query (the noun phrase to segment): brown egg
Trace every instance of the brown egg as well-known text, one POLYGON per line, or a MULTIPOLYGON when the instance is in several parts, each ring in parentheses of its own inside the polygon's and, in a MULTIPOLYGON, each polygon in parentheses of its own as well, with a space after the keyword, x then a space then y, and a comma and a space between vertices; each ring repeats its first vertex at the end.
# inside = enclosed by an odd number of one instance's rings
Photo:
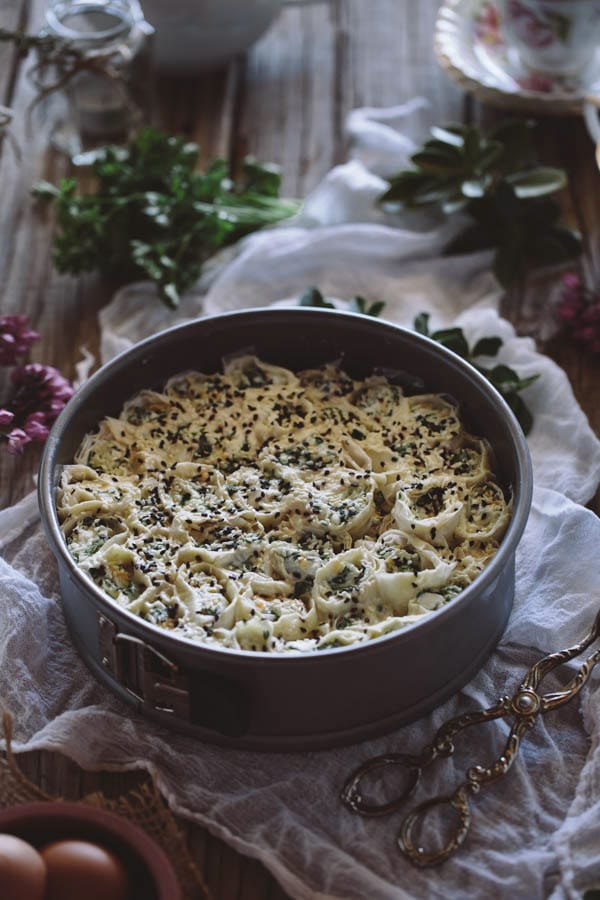
POLYGON ((29 844, 16 836, 7 834, 0 834, 0 897, 12 900, 43 900, 46 881, 46 867, 39 853, 29 844))
POLYGON ((54 842, 44 847, 40 852, 47 869, 47 885, 44 900, 130 900, 129 880, 125 868, 113 852, 97 844, 86 841, 73 839, 54 842))

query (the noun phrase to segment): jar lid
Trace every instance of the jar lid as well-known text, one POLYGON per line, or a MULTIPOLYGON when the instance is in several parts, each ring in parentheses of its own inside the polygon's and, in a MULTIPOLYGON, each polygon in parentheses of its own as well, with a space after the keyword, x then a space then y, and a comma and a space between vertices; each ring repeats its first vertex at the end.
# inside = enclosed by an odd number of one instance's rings
POLYGON ((134 26, 142 24, 144 20, 143 13, 137 0, 58 0, 46 11, 46 33, 51 33, 70 42, 77 47, 90 49, 103 48, 122 41, 127 38, 134 26))

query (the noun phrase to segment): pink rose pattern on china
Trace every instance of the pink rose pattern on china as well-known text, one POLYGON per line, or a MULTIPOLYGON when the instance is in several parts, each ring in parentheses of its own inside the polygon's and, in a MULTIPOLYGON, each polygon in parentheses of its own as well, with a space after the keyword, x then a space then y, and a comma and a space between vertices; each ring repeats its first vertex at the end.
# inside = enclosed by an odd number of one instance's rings
POLYGON ((555 81, 549 76, 539 73, 530 73, 518 79, 518 82, 521 87, 527 90, 543 93, 552 93, 556 86, 555 81))
POLYGON ((552 45, 558 37, 564 41, 564 36, 561 37, 561 29, 555 26, 560 24, 558 20, 566 21, 563 16, 552 16, 552 22, 539 20, 532 11, 518 0, 509 0, 508 11, 513 21, 513 25, 516 35, 528 46, 536 48, 546 48, 552 45))
MULTIPOLYGON (((570 21, 560 13, 551 13, 552 24, 538 21, 532 11, 519 0, 509 0, 509 10, 519 24, 521 39, 536 49, 549 47, 557 38, 562 44, 567 41, 570 30, 570 21)), ((504 54, 506 49, 502 28, 501 17, 496 4, 493 0, 484 0, 474 17, 474 38, 480 44, 496 53, 500 53, 505 64, 504 54)), ((513 76, 520 87, 528 91, 550 94, 557 89, 564 91, 574 90, 576 82, 564 76, 553 76, 539 72, 528 72, 524 73, 514 72, 513 76)))
POLYGON ((500 18, 497 10, 495 6, 492 2, 484 2, 475 20, 475 36, 479 42, 492 46, 503 44, 503 40, 500 27, 500 18))

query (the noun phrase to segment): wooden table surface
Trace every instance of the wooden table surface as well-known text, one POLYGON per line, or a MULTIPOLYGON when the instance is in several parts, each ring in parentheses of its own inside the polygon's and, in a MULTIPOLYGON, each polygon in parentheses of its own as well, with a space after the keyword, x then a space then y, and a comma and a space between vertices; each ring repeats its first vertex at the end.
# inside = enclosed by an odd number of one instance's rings
MULTIPOLYGON (((187 135, 201 144, 204 160, 221 154, 236 164, 247 152, 283 167, 285 195, 302 197, 347 151, 344 124, 348 112, 358 106, 392 106, 419 94, 430 99, 433 120, 484 122, 499 114, 464 95, 437 65, 431 43, 439 1, 427 0, 319 0, 286 10, 248 55, 219 72, 178 79, 157 79, 156 122, 166 129, 187 135)), ((54 182, 69 171, 69 162, 48 147, 49 117, 35 116, 32 129, 26 130, 26 111, 34 92, 25 72, 31 63, 18 57, 11 45, 0 44, 0 100, 15 110, 15 135, 21 147, 20 159, 4 144, 0 161, 0 314, 27 313, 42 336, 32 358, 56 366, 71 378, 83 345, 96 352, 98 340, 97 311, 111 299, 111 288, 94 277, 70 278, 54 272, 51 257, 54 224, 51 213, 36 210, 28 192, 40 177, 54 182)), ((542 161, 566 168, 571 182, 563 197, 565 216, 582 231, 586 245, 581 270, 593 284, 600 276, 600 176, 594 160, 593 147, 579 118, 543 119, 537 132, 542 161)), ((546 300, 548 283, 542 279, 504 298, 504 312, 522 334, 529 334, 568 373, 577 398, 600 435, 600 361, 562 338, 547 339, 552 318, 546 300)), ((260 864, 242 857, 200 828, 189 828, 190 844, 204 871, 213 896, 225 900, 280 898, 287 896, 260 864)), ((83 774, 66 761, 49 754, 31 754, 23 761, 27 772, 49 791, 73 797, 99 787, 114 792, 130 785, 134 776, 83 774)), ((22 458, 0 455, 0 508, 13 504, 31 489, 40 454, 30 447, 22 458)), ((0 27, 37 30, 43 18, 44 0, 0 0, 0 27)), ((600 512, 598 496, 592 506, 600 512)))

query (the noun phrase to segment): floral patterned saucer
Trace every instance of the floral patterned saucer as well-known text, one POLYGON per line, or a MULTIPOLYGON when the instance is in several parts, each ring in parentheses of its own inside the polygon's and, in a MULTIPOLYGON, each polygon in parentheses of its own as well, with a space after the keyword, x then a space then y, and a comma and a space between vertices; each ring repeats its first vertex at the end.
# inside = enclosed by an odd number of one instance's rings
POLYGON ((522 64, 516 50, 505 45, 500 26, 500 19, 494 0, 443 0, 436 23, 434 45, 437 58, 441 65, 463 89, 491 105, 543 114, 580 114, 586 96, 600 96, 600 52, 596 55, 587 69, 577 77, 551 76, 534 73, 522 64))

